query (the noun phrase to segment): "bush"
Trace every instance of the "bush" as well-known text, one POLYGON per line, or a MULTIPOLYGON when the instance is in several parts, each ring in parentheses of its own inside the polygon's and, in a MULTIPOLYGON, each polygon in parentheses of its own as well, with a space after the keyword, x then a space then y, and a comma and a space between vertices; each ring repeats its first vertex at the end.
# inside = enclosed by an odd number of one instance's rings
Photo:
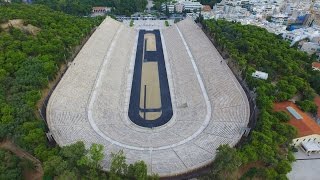
POLYGON ((308 112, 315 113, 317 112, 317 108, 318 108, 316 104, 312 101, 308 100, 303 100, 305 101, 297 101, 296 103, 303 111, 308 112))
POLYGON ((298 152, 298 150, 295 146, 291 146, 290 149, 292 152, 298 152))
POLYGON ((241 158, 235 149, 231 147, 227 144, 223 144, 225 145, 220 145, 217 149, 215 160, 213 163, 213 168, 211 172, 211 177, 209 178, 216 179, 232 179, 234 176, 234 172, 238 169, 241 164, 241 158))
POLYGON ((290 116, 285 112, 283 111, 279 111, 281 112, 276 112, 274 113, 275 117, 281 121, 282 122, 288 122, 290 120, 290 116))
POLYGON ((286 174, 292 170, 290 162, 287 160, 283 160, 281 161, 277 164, 276 171, 280 174, 286 174))

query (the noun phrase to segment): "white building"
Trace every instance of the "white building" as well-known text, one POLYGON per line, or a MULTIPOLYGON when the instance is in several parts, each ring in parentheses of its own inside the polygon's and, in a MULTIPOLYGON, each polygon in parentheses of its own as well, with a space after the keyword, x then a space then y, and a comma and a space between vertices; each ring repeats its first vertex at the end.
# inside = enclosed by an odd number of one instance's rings
POLYGON ((271 17, 271 21, 277 24, 282 24, 286 25, 288 21, 288 15, 282 14, 277 14, 275 15, 274 15, 271 17))
POLYGON ((312 153, 320 153, 320 145, 318 143, 314 142, 302 142, 301 145, 301 149, 306 153, 309 155, 312 153))
POLYGON ((318 29, 311 27, 307 28, 302 28, 291 31, 288 31, 282 35, 285 40, 289 40, 291 42, 291 46, 295 44, 295 43, 305 39, 307 39, 311 40, 317 37, 320 37, 320 31, 318 29))
POLYGON ((162 11, 166 11, 167 8, 170 14, 171 13, 177 12, 180 13, 184 11, 188 11, 192 12, 196 10, 196 11, 200 11, 202 8, 203 7, 201 3, 195 0, 181 0, 177 1, 172 1, 165 3, 164 2, 161 6, 162 11))
POLYGON ((312 54, 320 52, 320 45, 318 43, 308 42, 304 42, 301 47, 301 50, 308 53, 309 55, 313 55, 312 54))
POLYGON ((257 72, 252 73, 252 77, 259 78, 260 79, 267 80, 268 78, 268 73, 263 72, 259 71, 255 71, 257 72))
POLYGON ((170 2, 166 2, 168 3, 163 3, 161 6, 162 11, 165 12, 168 10, 169 13, 173 13, 175 9, 175 4, 174 4, 170 2))

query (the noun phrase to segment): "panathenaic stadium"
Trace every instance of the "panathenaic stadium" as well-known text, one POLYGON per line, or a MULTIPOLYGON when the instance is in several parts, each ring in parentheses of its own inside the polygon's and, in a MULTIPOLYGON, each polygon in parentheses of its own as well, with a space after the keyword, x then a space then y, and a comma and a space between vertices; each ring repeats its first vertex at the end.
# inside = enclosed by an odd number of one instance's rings
POLYGON ((102 163, 103 168, 107 170, 110 166, 111 154, 123 150, 127 159, 127 164, 142 160, 147 164, 149 173, 156 173, 162 176, 172 176, 189 172, 210 164, 214 160, 217 148, 222 144, 233 146, 239 141, 249 121, 250 110, 248 100, 244 91, 216 49, 201 29, 192 20, 187 19, 168 27, 145 23, 135 27, 131 27, 107 17, 90 38, 76 57, 53 92, 47 106, 47 123, 53 137, 60 146, 68 145, 82 140, 88 148, 92 143, 103 144, 105 157, 102 163))

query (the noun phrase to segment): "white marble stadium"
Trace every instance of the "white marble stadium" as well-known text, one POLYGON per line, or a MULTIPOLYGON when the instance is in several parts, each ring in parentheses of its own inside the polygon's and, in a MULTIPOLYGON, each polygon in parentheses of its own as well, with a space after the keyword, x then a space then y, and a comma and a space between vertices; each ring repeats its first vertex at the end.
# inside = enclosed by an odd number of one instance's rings
POLYGON ((106 171, 110 165, 111 152, 117 152, 123 150, 129 164, 142 159, 147 164, 149 173, 157 173, 161 176, 171 176, 188 172, 199 168, 212 162, 215 156, 217 147, 222 144, 229 144, 233 146, 240 140, 243 128, 247 127, 250 113, 249 104, 244 91, 226 64, 221 62, 222 58, 216 49, 202 31, 192 20, 188 19, 166 28, 160 29, 173 108, 173 117, 167 124, 151 129, 138 126, 131 122, 128 116, 128 111, 134 64, 138 31, 110 18, 106 18, 84 46, 73 62, 52 94, 47 107, 47 120, 49 128, 58 144, 62 146, 82 141, 89 147, 93 143, 102 144, 105 148, 105 158, 102 165, 106 171))

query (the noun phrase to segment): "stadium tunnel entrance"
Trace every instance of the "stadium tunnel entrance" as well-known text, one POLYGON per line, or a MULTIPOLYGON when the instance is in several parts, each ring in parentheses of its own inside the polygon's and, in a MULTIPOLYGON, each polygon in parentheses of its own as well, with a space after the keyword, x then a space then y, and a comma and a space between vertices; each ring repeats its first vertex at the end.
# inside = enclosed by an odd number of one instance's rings
POLYGON ((160 31, 158 30, 148 31, 144 30, 140 30, 137 45, 136 57, 135 62, 132 85, 129 107, 128 115, 131 121, 140 126, 151 128, 163 125, 167 123, 172 118, 173 114, 172 105, 168 81, 161 40, 160 31))

